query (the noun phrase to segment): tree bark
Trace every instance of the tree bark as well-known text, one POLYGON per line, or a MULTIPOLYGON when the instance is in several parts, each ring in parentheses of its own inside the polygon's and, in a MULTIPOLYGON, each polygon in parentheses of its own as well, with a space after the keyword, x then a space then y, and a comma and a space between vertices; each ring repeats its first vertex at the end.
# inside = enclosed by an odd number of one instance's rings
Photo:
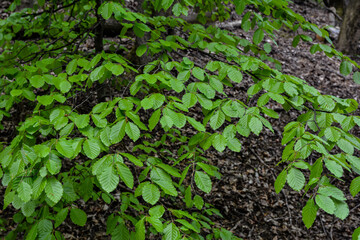
POLYGON ((338 44, 338 49, 347 54, 353 55, 360 54, 359 44, 360 36, 360 15, 359 17, 360 9, 360 0, 351 0, 346 10, 339 37, 338 44))

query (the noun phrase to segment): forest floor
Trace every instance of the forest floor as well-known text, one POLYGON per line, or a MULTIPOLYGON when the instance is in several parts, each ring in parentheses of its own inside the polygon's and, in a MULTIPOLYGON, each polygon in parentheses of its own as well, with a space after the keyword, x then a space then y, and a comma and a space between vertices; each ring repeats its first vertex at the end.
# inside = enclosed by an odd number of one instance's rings
MULTIPOLYGON (((336 181, 332 183, 345 191, 351 213, 349 217, 342 221, 320 210, 313 227, 307 230, 301 219, 301 210, 309 196, 303 196, 304 192, 296 192, 286 186, 280 194, 276 194, 273 186, 276 178, 285 165, 276 165, 281 159, 282 152, 281 141, 281 132, 288 121, 295 120, 299 113, 295 111, 286 112, 279 110, 280 119, 270 121, 276 133, 264 130, 258 137, 252 135, 248 138, 241 139, 243 145, 240 154, 226 150, 222 153, 208 151, 206 156, 219 170, 223 176, 220 180, 215 180, 211 193, 203 196, 206 202, 213 204, 223 214, 224 218, 213 218, 217 225, 231 231, 240 238, 248 239, 351 239, 351 234, 360 224, 360 201, 358 197, 353 198, 346 187, 355 176, 351 173, 345 173, 345 182, 336 181)), ((271 43, 273 48, 270 55, 281 62, 284 73, 300 77, 319 90, 324 94, 330 94, 342 98, 353 98, 360 101, 360 85, 355 84, 352 79, 339 75, 340 60, 328 57, 321 53, 311 54, 309 50, 313 43, 301 42, 295 49, 291 45, 294 33, 281 31, 276 45, 271 43)), ((88 221, 85 227, 79 227, 68 221, 61 227, 67 239, 109 239, 106 235, 106 218, 112 209, 119 209, 119 202, 114 202, 109 205, 100 201, 88 201, 84 210, 89 216, 88 221)), ((291 4, 291 8, 296 12, 301 14, 308 20, 321 26, 327 25, 328 17, 328 12, 322 7, 312 3, 305 3, 301 5, 291 4)), ((244 99, 244 86, 236 87, 225 93, 231 98, 244 99)), ((232 32, 241 37, 251 40, 251 33, 245 33, 239 28, 233 28, 232 32)), ((0 218, 11 217, 13 209, 9 208, 4 211, 0 209, 0 218)), ((359 129, 355 127, 354 133, 360 138, 359 129)), ((0 197, 4 192, 4 188, 0 189, 0 197)), ((245 77, 244 84, 251 81, 245 77)), ((0 137, 6 131, 0 130, 0 137)), ((234 18, 228 21, 238 20, 234 18)), ((6 225, 10 228, 14 227, 6 225)))

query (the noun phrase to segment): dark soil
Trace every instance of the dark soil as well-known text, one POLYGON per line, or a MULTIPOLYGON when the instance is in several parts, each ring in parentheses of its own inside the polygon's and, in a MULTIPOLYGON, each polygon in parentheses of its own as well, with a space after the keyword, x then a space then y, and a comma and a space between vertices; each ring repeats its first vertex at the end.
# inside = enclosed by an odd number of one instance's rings
MULTIPOLYGON (((355 176, 349 173, 344 176, 345 183, 336 180, 332 183, 343 189, 347 196, 351 215, 342 221, 320 210, 312 229, 307 230, 301 219, 301 210, 308 198, 303 192, 299 193, 291 190, 287 185, 280 194, 276 194, 273 186, 276 178, 285 165, 276 166, 282 156, 281 133, 287 122, 295 120, 299 113, 291 111, 287 112, 279 110, 280 119, 271 121, 275 132, 263 131, 259 137, 252 135, 248 138, 241 139, 243 145, 240 154, 226 150, 223 154, 209 151, 205 155, 214 165, 218 167, 222 175, 221 180, 214 180, 214 185, 211 193, 204 196, 205 200, 220 210, 224 218, 213 218, 217 225, 231 231, 236 235, 245 239, 351 239, 351 235, 355 228, 359 227, 360 219, 360 200, 351 196, 347 187, 355 176)), ((334 58, 330 59, 323 54, 312 55, 309 50, 313 43, 307 43, 301 42, 295 49, 290 45, 295 34, 283 31, 278 33, 277 46, 271 43, 273 48, 271 53, 272 57, 280 61, 284 73, 300 77, 319 90, 324 94, 329 94, 344 98, 355 98, 358 102, 360 95, 360 85, 355 84, 352 79, 338 74, 339 70, 340 60, 334 58)), ((81 228, 71 223, 70 219, 60 227, 66 239, 109 239, 106 233, 106 218, 113 211, 120 208, 116 201, 109 205, 101 201, 89 202, 81 204, 89 217, 86 226, 81 228)), ((318 5, 311 3, 305 3, 301 5, 290 5, 294 11, 301 14, 308 20, 321 26, 326 25, 328 20, 328 12, 318 5)), ((242 99, 245 95, 243 87, 235 87, 227 93, 229 97, 242 99)), ((8 207, 5 211, 0 210, 0 217, 11 221, 13 209, 8 207)), ((239 28, 235 28, 230 31, 251 40, 251 34, 245 33, 239 28)), ((8 133, 6 129, 0 131, 0 136, 2 141, 8 133)), ((359 129, 355 128, 352 132, 360 137, 359 129)), ((6 225, 9 231, 15 225, 6 225)), ((0 197, 4 192, 4 188, 0 189, 0 197)), ((244 80, 245 85, 247 80, 246 76, 244 80)), ((0 230, 0 236, 4 231, 0 230)))

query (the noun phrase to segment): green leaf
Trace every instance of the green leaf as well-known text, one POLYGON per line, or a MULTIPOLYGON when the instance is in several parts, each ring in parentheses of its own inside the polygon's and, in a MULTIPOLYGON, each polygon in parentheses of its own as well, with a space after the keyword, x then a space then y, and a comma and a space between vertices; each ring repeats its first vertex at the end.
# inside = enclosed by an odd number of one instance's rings
POLYGON ((36 206, 35 201, 29 201, 25 203, 21 208, 21 210, 23 214, 25 217, 29 217, 34 213, 35 209, 36 206))
POLYGON ((109 166, 104 168, 100 175, 98 175, 98 179, 101 186, 105 191, 109 193, 116 189, 117 186, 119 182, 119 178, 114 169, 113 166, 109 166))
POLYGON ((126 157, 127 158, 133 163, 137 166, 142 167, 143 165, 143 163, 138 159, 132 155, 127 153, 120 153, 121 155, 126 157))
POLYGON ((111 128, 110 136, 110 140, 112 144, 113 144, 117 143, 121 141, 125 135, 125 124, 126 124, 124 119, 122 119, 111 128))
POLYGON ((326 138, 331 141, 333 142, 337 142, 340 138, 341 137, 341 133, 333 127, 329 127, 327 128, 326 128, 324 133, 326 138))
POLYGON ((105 20, 109 19, 112 15, 114 7, 113 6, 112 2, 108 2, 104 4, 100 11, 101 13, 101 15, 105 20))
POLYGON ((192 74, 193 76, 201 81, 205 80, 205 71, 202 69, 198 67, 194 67, 192 70, 192 74))
POLYGON ((242 73, 236 69, 232 67, 228 69, 227 74, 227 75, 231 81, 238 83, 240 83, 242 81, 243 77, 242 73))
POLYGON ((26 240, 35 240, 38 233, 38 224, 36 223, 34 224, 33 224, 30 230, 26 236, 26 240))
POLYGON ((147 49, 147 45, 143 44, 139 46, 136 50, 136 54, 139 58, 140 57, 145 53, 147 49))
POLYGON ((46 167, 49 172, 53 175, 55 175, 59 173, 62 165, 60 158, 52 152, 50 154, 46 163, 46 167))
POLYGON ((193 107, 197 102, 197 98, 195 94, 191 93, 187 93, 183 95, 182 100, 183 104, 189 108, 193 107))
POLYGON ((352 240, 359 240, 360 238, 360 227, 359 227, 357 228, 356 228, 352 235, 352 240))
POLYGON ((128 167, 123 163, 117 162, 115 166, 119 175, 121 179, 125 184, 128 187, 132 189, 134 185, 134 178, 132 173, 128 167))
POLYGON ((91 114, 93 115, 91 116, 94 123, 97 127, 101 128, 105 128, 107 124, 107 120, 105 118, 101 118, 100 115, 95 114, 91 114))
POLYGON ((195 207, 199 210, 201 210, 202 209, 204 205, 204 201, 202 197, 198 195, 195 195, 193 200, 195 207))
POLYGON ((195 174, 194 179, 197 186, 200 189, 206 193, 210 193, 210 192, 212 188, 212 183, 210 177, 205 173, 200 171, 196 171, 195 174))
POLYGON ((187 121, 197 130, 203 132, 205 131, 205 129, 204 125, 192 118, 188 116, 186 116, 187 121))
POLYGON ((354 73, 353 78, 355 83, 360 84, 360 71, 358 71, 354 73))
POLYGON ((126 125, 125 130, 126 133, 134 142, 139 139, 140 135, 140 131, 138 127, 133 123, 132 122, 128 122, 126 125))
POLYGON ((360 169, 360 158, 359 158, 355 156, 350 155, 346 155, 346 158, 351 165, 353 165, 356 169, 360 169))
POLYGON ((159 109, 155 111, 151 116, 149 120, 149 130, 151 131, 155 128, 159 121, 161 114, 161 109, 159 109))
POLYGON ((175 78, 171 78, 170 81, 171 88, 178 93, 182 92, 185 86, 184 86, 183 82, 175 78))
POLYGON ((145 226, 144 222, 145 218, 144 217, 140 219, 135 225, 135 240, 145 240, 145 226))
POLYGON ((343 174, 343 170, 342 166, 335 161, 331 160, 325 159, 325 165, 328 170, 337 177, 341 178, 343 174))
POLYGON ((43 95, 41 96, 37 96, 37 98, 38 102, 45 106, 47 106, 51 104, 54 100, 54 96, 47 95, 43 95))
POLYGON ((89 124, 90 119, 89 115, 85 114, 81 115, 79 115, 76 117, 74 122, 77 127, 81 129, 82 128, 84 128, 88 126, 89 124))
POLYGON ((280 192, 283 188, 286 182, 287 176, 287 172, 285 168, 277 177, 275 181, 275 185, 274 183, 276 193, 279 194, 280 192))
POLYGON ((30 201, 32 193, 32 189, 30 185, 24 181, 22 181, 19 186, 18 191, 18 195, 22 201, 26 203, 26 202, 30 201))
POLYGON ((180 173, 179 173, 177 168, 175 168, 163 163, 160 163, 156 165, 156 166, 160 167, 168 173, 173 176, 176 177, 180 178, 181 177, 180 173))
POLYGON ((235 152, 240 152, 241 150, 241 146, 242 146, 240 141, 239 140, 235 138, 230 138, 232 139, 227 139, 227 143, 226 143, 229 149, 235 152))
POLYGON ((350 185, 350 192, 353 197, 355 197, 355 195, 357 195, 360 191, 360 177, 356 177, 358 178, 353 179, 350 185))
POLYGON ((331 98, 328 96, 323 96, 321 95, 317 97, 317 100, 321 108, 322 108, 328 111, 332 111, 334 109, 336 105, 332 98, 331 98))
POLYGON ((341 138, 338 142, 337 140, 337 144, 340 149, 346 153, 352 155, 354 152, 354 146, 350 142, 345 139, 341 138))
POLYGON ((87 221, 87 217, 86 213, 82 210, 77 208, 72 208, 70 212, 70 218, 73 223, 79 226, 85 226, 85 225, 87 221))
POLYGON ((346 200, 346 199, 343 192, 339 189, 335 187, 331 186, 323 186, 318 189, 318 194, 320 194, 326 196, 331 196, 331 197, 340 201, 342 201, 346 200))
POLYGON ((160 198, 160 192, 156 185, 152 184, 147 184, 143 187, 142 192, 142 196, 144 200, 152 205, 154 205, 160 198))
POLYGON ((31 85, 36 88, 40 88, 44 85, 45 81, 43 76, 39 75, 34 75, 36 76, 32 76, 29 80, 31 85))
POLYGON ((335 205, 333 201, 330 197, 319 194, 317 194, 315 200, 316 200, 316 204, 322 209, 326 212, 330 214, 334 214, 335 210, 335 205))
POLYGON ((176 240, 180 239, 180 232, 176 225, 173 223, 169 223, 166 228, 165 228, 163 232, 164 234, 164 240, 176 240))
POLYGON ((14 97, 19 96, 23 93, 23 90, 19 89, 13 89, 12 91, 11 89, 10 95, 14 97))
POLYGON ((60 138, 56 144, 56 149, 59 153, 68 158, 71 159, 74 153, 73 147, 72 146, 72 142, 67 140, 63 138, 61 140, 60 138))
POLYGON ((266 53, 270 53, 272 49, 270 44, 269 43, 265 43, 263 47, 266 53))
POLYGON ((55 228, 56 228, 62 224, 65 220, 68 214, 68 208, 64 208, 62 209, 56 214, 55 219, 55 225, 54 223, 55 228))
POLYGON ((305 183, 305 178, 302 172, 299 170, 295 168, 291 168, 288 173, 287 177, 287 181, 290 187, 296 191, 300 191, 303 187, 305 183))
POLYGON ((72 75, 76 70, 77 66, 77 59, 73 59, 73 60, 69 62, 66 68, 66 72, 68 75, 72 75))
POLYGON ((216 135, 213 139, 212 144, 212 145, 217 151, 222 152, 225 150, 226 145, 227 141, 225 137, 223 135, 217 134, 216 135))
POLYGON ((93 82, 98 80, 104 75, 105 71, 105 67, 103 66, 99 66, 90 73, 90 80, 93 82))
POLYGON ((117 76, 121 75, 124 71, 124 69, 122 65, 120 64, 111 63, 107 63, 105 66, 108 70, 112 72, 112 74, 116 75, 117 76))
POLYGON ((304 207, 303 206, 302 213, 302 219, 305 225, 308 229, 312 226, 316 218, 317 213, 318 209, 318 208, 317 204, 316 206, 313 199, 309 199, 304 207))
POLYGON ((50 178, 47 182, 45 189, 45 192, 47 196, 51 201, 55 203, 59 202, 63 194, 63 189, 62 185, 58 180, 54 178, 50 178))
POLYGON ((38 232, 39 234, 47 232, 51 232, 53 230, 53 226, 51 221, 47 219, 43 219, 38 222, 38 232))
POLYGON ((156 206, 155 206, 149 209, 149 213, 151 217, 157 218, 161 218, 163 215, 165 211, 164 207, 162 205, 158 205, 156 206))
POLYGON ((264 38, 264 34, 263 30, 259 28, 260 29, 258 29, 254 32, 253 39, 254 44, 258 45, 263 39, 264 38))
POLYGON ((176 219, 175 221, 182 224, 185 228, 189 229, 195 232, 200 233, 200 231, 201 230, 197 229, 187 221, 184 219, 176 219))
POLYGON ((345 60, 341 62, 340 67, 340 73, 344 75, 345 76, 349 75, 352 71, 352 64, 348 61, 345 60))
POLYGON ((342 201, 334 200, 335 205, 336 209, 334 213, 334 215, 342 220, 344 220, 349 214, 349 208, 346 202, 344 201, 342 201))
POLYGON ((93 139, 86 139, 83 143, 83 148, 85 155, 91 159, 95 159, 100 153, 101 150, 99 144, 97 140, 93 139))
POLYGON ((259 118, 255 117, 251 117, 250 121, 249 122, 249 127, 252 132, 257 135, 259 135, 262 130, 263 126, 261 120, 259 118))
POLYGON ((162 188, 166 194, 168 194, 172 196, 177 196, 178 194, 174 186, 171 178, 163 169, 159 168, 153 168, 151 171, 150 176, 151 180, 162 188))
POLYGON ((217 111, 216 111, 210 119, 210 126, 215 130, 222 126, 225 121, 225 116, 223 112, 219 110, 217 111))

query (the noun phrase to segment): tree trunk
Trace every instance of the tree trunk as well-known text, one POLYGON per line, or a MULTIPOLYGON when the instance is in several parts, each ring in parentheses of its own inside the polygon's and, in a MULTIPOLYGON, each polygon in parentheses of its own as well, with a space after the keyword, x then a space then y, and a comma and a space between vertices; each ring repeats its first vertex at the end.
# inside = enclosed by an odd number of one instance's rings
POLYGON ((359 17, 360 9, 360 0, 351 0, 346 10, 339 37, 338 44, 338 49, 345 53, 353 55, 360 54, 359 44, 360 36, 360 15, 359 17))

